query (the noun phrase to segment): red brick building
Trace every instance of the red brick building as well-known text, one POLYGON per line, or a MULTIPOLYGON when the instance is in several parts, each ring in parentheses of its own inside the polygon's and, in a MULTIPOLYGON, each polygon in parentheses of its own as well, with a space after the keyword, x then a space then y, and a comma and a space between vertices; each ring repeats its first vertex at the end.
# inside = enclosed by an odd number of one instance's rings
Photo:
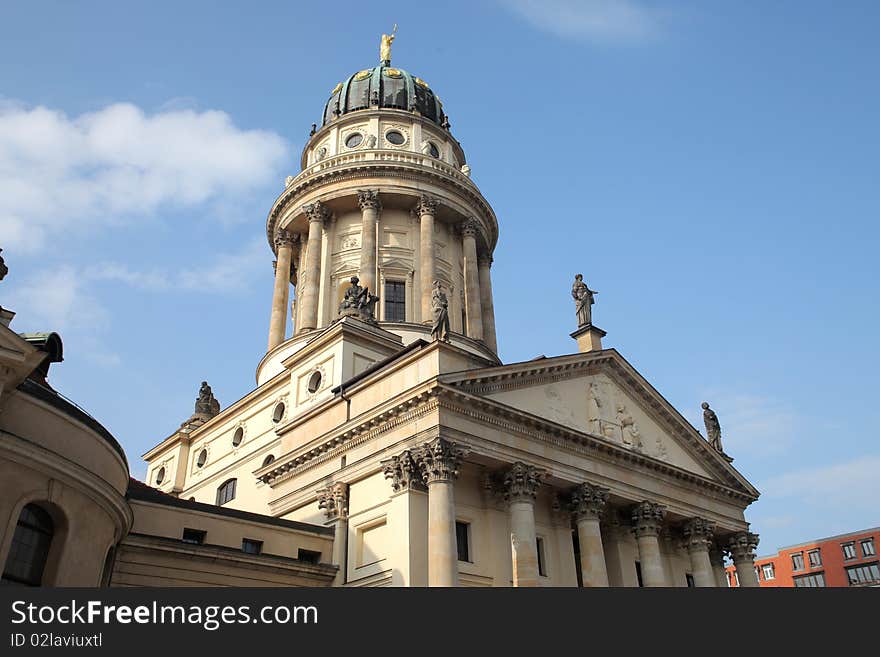
MULTIPOLYGON (((783 548, 775 555, 756 558, 754 562, 759 581, 761 587, 825 587, 880 586, 880 566, 878 562, 877 549, 880 542, 880 526, 855 532, 815 540, 783 548)), ((733 565, 726 567, 728 585, 734 587, 739 584, 733 565)))

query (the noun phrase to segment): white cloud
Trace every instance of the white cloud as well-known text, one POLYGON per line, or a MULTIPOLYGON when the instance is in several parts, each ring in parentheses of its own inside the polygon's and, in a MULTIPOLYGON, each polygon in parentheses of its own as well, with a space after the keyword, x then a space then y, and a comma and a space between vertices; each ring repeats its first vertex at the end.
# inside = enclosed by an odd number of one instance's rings
POLYGON ((658 33, 660 17, 658 12, 646 6, 638 0, 502 0, 502 4, 522 17, 536 27, 562 37, 605 42, 640 42, 658 33))
POLYGON ((50 233, 82 232, 100 225, 120 224, 136 216, 150 215, 163 208, 190 208, 209 202, 216 205, 235 204, 253 191, 282 177, 282 164, 289 150, 283 139, 273 132, 238 129, 225 112, 174 108, 148 115, 133 104, 119 103, 74 118, 42 106, 30 108, 12 102, 0 103, 0 242, 6 250, 37 251, 50 233))
POLYGON ((877 500, 880 499, 880 455, 866 455, 849 461, 788 472, 762 481, 759 487, 766 498, 784 498, 795 499, 799 505, 813 509, 841 509, 845 507, 850 512, 862 509, 876 513, 877 500))

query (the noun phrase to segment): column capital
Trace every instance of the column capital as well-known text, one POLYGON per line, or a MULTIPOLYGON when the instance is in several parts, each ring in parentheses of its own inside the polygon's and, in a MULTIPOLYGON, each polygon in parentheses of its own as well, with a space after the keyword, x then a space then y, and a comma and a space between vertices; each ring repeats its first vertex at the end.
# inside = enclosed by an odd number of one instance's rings
POLYGON ((324 488, 317 490, 319 509, 323 509, 328 519, 337 520, 344 520, 348 518, 348 508, 349 488, 347 484, 339 482, 324 488))
POLYGON ((463 236, 467 236, 474 237, 479 231, 480 225, 475 219, 471 218, 464 221, 460 223, 460 229, 463 236))
POLYGON ((682 531, 685 541, 685 546, 689 549, 700 549, 707 550, 712 546, 715 526, 715 523, 699 517, 695 517, 688 520, 682 527, 682 531))
POLYGON ((379 192, 378 190, 357 190, 358 202, 362 210, 371 209, 377 209, 380 207, 379 192))
POLYGON ((484 267, 491 268, 492 264, 493 264, 494 260, 492 256, 488 254, 480 254, 477 259, 479 267, 484 267))
POLYGON ((744 561, 753 561, 755 557, 755 551, 759 542, 759 535, 749 532, 739 532, 730 537, 727 546, 727 548, 731 555, 735 564, 744 561))
POLYGON ((303 211, 307 216, 309 223, 316 222, 320 222, 322 223, 329 218, 331 213, 325 205, 319 201, 313 202, 315 203, 303 205, 303 211))
POLYGON ((292 247, 295 243, 299 241, 299 235, 282 228, 276 231, 274 237, 274 244, 276 249, 284 247, 292 247))
POLYGON ((444 481, 451 481, 458 477, 461 459, 467 454, 467 450, 450 441, 443 438, 437 438, 413 450, 412 455, 421 472, 422 479, 425 484, 444 481))
POLYGON ((637 538, 643 536, 659 536, 666 513, 666 506, 651 502, 646 500, 638 504, 632 509, 631 518, 633 526, 633 531, 637 538))
POLYGON ((604 510, 608 499, 609 489, 598 486, 585 482, 572 489, 570 496, 569 508, 576 522, 585 518, 594 519, 598 519, 604 510))
POLYGON ((418 466, 409 450, 406 450, 399 455, 393 456, 389 459, 381 461, 383 468, 383 472, 386 479, 391 479, 392 489, 395 493, 404 491, 415 490, 425 490, 425 486, 422 480, 422 476, 418 466))
POLYGON ((545 470, 516 461, 510 468, 503 473, 502 484, 502 489, 505 500, 509 502, 534 502, 538 490, 547 474, 545 470))
POLYGON ((437 198, 427 195, 421 195, 414 209, 416 213, 420 216, 424 214, 429 214, 433 215, 435 213, 438 202, 437 198))

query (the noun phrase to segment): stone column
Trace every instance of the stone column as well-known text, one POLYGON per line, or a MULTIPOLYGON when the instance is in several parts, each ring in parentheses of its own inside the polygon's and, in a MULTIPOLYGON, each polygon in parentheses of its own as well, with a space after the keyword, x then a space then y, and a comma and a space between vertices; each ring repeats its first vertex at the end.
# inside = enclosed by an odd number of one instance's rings
POLYGON ((632 512, 633 531, 637 540, 639 552, 643 585, 647 587, 661 587, 666 586, 666 579, 663 567, 658 538, 662 525, 666 510, 665 506, 648 501, 644 501, 635 507, 632 512))
POLYGON ((434 217, 437 203, 435 199, 426 195, 422 195, 416 207, 420 222, 420 263, 421 323, 431 323, 433 316, 431 305, 431 295, 434 281, 436 277, 434 217))
POLYGON ((599 519, 607 503, 608 489, 584 483, 575 488, 571 494, 570 507, 577 527, 580 550, 580 558, 583 587, 608 587, 609 583, 599 519))
POLYGON ((321 250, 323 223, 329 216, 329 212, 324 205, 318 201, 303 207, 308 218, 309 226, 305 263, 303 270, 300 274, 299 280, 301 289, 300 299, 301 311, 299 332, 317 328, 321 250))
POLYGON ((381 462, 386 480, 390 478, 393 491, 389 505, 388 518, 388 530, 393 539, 389 547, 389 563, 392 573, 392 586, 409 587, 423 587, 428 585, 428 544, 428 509, 427 490, 422 480, 421 473, 408 449, 399 454, 381 462))
POLYGON ((694 582, 697 587, 716 587, 716 581, 709 553, 709 549, 712 543, 714 528, 714 523, 697 517, 686 522, 683 528, 683 533, 687 550, 690 558, 694 582))
POLYGON ((318 497, 319 509, 323 509, 327 518, 334 526, 334 539, 332 551, 332 563, 340 566, 334 581, 334 586, 340 586, 345 583, 347 566, 348 513, 349 503, 349 489, 347 484, 337 483, 317 491, 318 497))
POLYGON ((749 532, 740 532, 730 538, 728 545, 737 573, 740 587, 759 587, 759 582, 755 570, 754 560, 755 556, 754 552, 758 544, 759 535, 749 532))
POLYGON ((462 223, 462 242, 465 273, 465 289, 467 326, 466 333, 468 337, 478 340, 483 340, 484 336, 477 260, 476 237, 478 226, 476 220, 470 219, 462 223))
POLYGON ((495 326, 494 306, 491 282, 490 270, 493 259, 491 255, 483 255, 478 258, 479 278, 479 283, 481 298, 482 318, 484 338, 486 344, 492 351, 497 353, 497 342, 495 326))
POLYGON ((502 482, 504 497, 509 507, 513 574, 513 586, 518 587, 538 587, 538 563, 534 511, 535 498, 546 472, 535 467, 516 462, 504 473, 502 482))
POLYGON ((442 438, 436 438, 413 451, 413 457, 419 468, 424 482, 428 487, 428 586, 437 587, 452 587, 458 584, 457 548, 455 523, 454 480, 458 477, 460 461, 466 453, 462 448, 442 438))
POLYGON ((709 555, 712 568, 716 587, 725 588, 728 586, 725 566, 724 561, 724 551, 715 541, 710 547, 709 555))
POLYGON ((362 223, 361 250, 359 271, 360 285, 368 288, 370 292, 376 293, 377 246, 376 241, 376 229, 380 205, 379 201, 378 190, 358 190, 358 201, 362 211, 362 223))
POLYGON ((291 275, 292 257, 294 238, 287 230, 281 229, 276 232, 274 240, 277 252, 277 260, 275 264, 275 275, 268 344, 268 350, 272 350, 276 346, 285 340, 286 332, 286 319, 291 275))

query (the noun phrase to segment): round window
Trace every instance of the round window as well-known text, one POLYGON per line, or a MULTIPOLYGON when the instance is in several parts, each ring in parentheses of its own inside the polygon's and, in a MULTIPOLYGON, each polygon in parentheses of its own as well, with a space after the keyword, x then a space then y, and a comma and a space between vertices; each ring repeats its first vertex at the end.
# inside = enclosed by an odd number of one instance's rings
POLYGON ((318 371, 316 371, 310 376, 307 387, 309 393, 313 394, 319 390, 322 380, 322 374, 318 371))
POLYGON ((431 156, 435 158, 439 158, 440 157, 440 153, 438 147, 433 143, 429 143, 429 152, 431 156))
POLYGON ((159 485, 164 481, 166 472, 164 467, 161 467, 157 472, 155 480, 157 485, 159 485))
POLYGON ((275 458, 272 454, 268 454, 263 461, 262 466, 264 467, 274 462, 275 458))
POLYGON ((208 455, 207 450, 203 449, 199 454, 197 458, 197 466, 200 468, 204 466, 207 460, 208 455))
POLYGON ((348 148, 354 148, 360 145, 363 141, 363 136, 360 132, 356 132, 349 135, 345 140, 345 146, 348 148))
POLYGON ((282 402, 276 405, 273 412, 273 422, 277 423, 280 422, 284 415, 285 407, 284 403, 282 402))
POLYGON ((385 139, 390 143, 394 145, 400 145, 404 144, 406 140, 404 136, 401 132, 395 130, 391 130, 385 134, 385 139))
POLYGON ((244 431, 243 427, 239 426, 235 431, 233 435, 232 441, 232 445, 236 447, 241 444, 244 435, 244 431))

